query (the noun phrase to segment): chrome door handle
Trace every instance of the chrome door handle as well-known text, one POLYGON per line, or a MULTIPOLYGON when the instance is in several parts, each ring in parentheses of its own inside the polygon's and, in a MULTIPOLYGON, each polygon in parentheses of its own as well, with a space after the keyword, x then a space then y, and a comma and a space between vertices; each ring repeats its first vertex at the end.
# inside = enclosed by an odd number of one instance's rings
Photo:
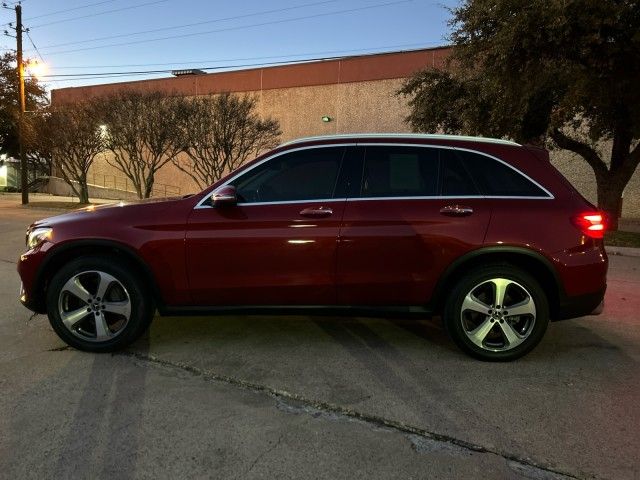
POLYGON ((440 209, 440 213, 447 216, 470 216, 473 212, 473 208, 459 205, 449 205, 440 209))
POLYGON ((327 217, 332 215, 333 213, 332 209, 330 208, 318 207, 320 208, 306 208, 299 212, 301 216, 317 218, 327 217))

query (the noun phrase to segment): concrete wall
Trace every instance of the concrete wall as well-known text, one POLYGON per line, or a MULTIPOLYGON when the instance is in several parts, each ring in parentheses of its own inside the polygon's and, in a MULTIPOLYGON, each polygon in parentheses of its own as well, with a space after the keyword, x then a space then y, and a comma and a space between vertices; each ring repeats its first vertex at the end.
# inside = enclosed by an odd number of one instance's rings
MULTIPOLYGON (((597 204, 597 195, 595 175, 589 165, 578 155, 573 152, 558 150, 550 153, 551 158, 554 165, 580 192, 586 198, 594 204, 597 204)), ((633 219, 640 219, 640 169, 638 169, 632 177, 625 190, 624 195, 622 217, 633 219)), ((610 150, 610 142, 601 146, 600 153, 603 158, 608 158, 610 150)))
MULTIPOLYGON (((56 104, 76 101, 126 89, 146 91, 157 90, 167 93, 191 96, 213 94, 228 91, 256 95, 261 115, 274 117, 280 122, 283 141, 306 136, 341 133, 378 132, 408 132, 408 127, 403 120, 408 112, 405 100, 395 95, 403 80, 419 69, 442 66, 449 50, 446 46, 433 49, 345 58, 336 60, 226 72, 62 89, 52 91, 52 102, 56 104), (322 122, 322 116, 331 116, 332 122, 322 122)), ((553 163, 590 201, 596 201, 594 176, 590 168, 582 159, 569 152, 558 151, 551 153, 553 163)), ((167 194, 184 194, 201 190, 190 177, 171 164, 166 164, 156 175, 157 188, 154 195, 163 195, 167 184, 167 194)), ((99 184, 114 182, 120 187, 127 182, 123 174, 109 165, 105 157, 96 159, 88 174, 99 184)), ((636 171, 625 193, 623 216, 630 218, 640 218, 640 172, 636 171)))
MULTIPOLYGON (((394 94, 402 83, 403 79, 388 79, 386 80, 254 91, 245 93, 254 96, 258 99, 258 111, 262 117, 271 116, 279 121, 282 132, 282 142, 307 136, 341 133, 370 132, 405 132, 407 128, 403 121, 408 112, 404 101, 394 94), (322 122, 323 115, 331 117, 331 122, 322 122)), ((200 190, 196 183, 186 174, 169 163, 156 173, 157 193, 161 195, 165 184, 178 188, 180 194, 192 193, 200 190)), ((107 163, 108 154, 103 154, 96 159, 89 171, 89 178, 95 178, 98 184, 115 182, 119 185, 124 183, 123 174, 107 163)), ((170 194, 174 191, 169 187, 170 194)))
MULTIPOLYGON (((343 133, 378 132, 408 132, 409 128, 403 121, 409 110, 404 100, 394 94, 402 83, 402 78, 374 81, 268 90, 247 93, 257 96, 260 115, 269 115, 279 120, 283 133, 281 140, 285 141, 306 136, 343 133), (333 119, 329 124, 321 121, 325 114, 333 119)), ((592 170, 582 158, 569 151, 551 151, 552 162, 588 200, 595 204, 597 200, 595 178, 592 170)), ((190 177, 171 164, 167 164, 157 173, 156 182, 176 186, 182 194, 196 192, 201 190, 190 177)), ((640 218, 640 169, 634 175, 627 188, 623 205, 623 216, 627 218, 640 218)), ((113 175, 115 170, 102 159, 98 159, 90 171, 99 175, 113 175)), ((606 159, 608 145, 604 145, 603 155, 606 159)))

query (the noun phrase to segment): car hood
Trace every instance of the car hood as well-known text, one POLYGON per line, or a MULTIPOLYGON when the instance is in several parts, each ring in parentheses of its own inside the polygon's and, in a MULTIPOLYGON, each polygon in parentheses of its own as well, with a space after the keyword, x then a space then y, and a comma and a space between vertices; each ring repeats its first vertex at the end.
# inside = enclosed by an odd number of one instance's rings
POLYGON ((145 212, 151 215, 156 215, 165 208, 169 208, 193 195, 165 198, 156 198, 132 201, 123 201, 106 204, 96 205, 91 205, 69 212, 38 220, 31 225, 30 228, 44 226, 51 227, 62 224, 79 222, 84 221, 98 220, 115 217, 120 217, 125 218, 130 214, 134 214, 139 218, 145 216, 145 212))

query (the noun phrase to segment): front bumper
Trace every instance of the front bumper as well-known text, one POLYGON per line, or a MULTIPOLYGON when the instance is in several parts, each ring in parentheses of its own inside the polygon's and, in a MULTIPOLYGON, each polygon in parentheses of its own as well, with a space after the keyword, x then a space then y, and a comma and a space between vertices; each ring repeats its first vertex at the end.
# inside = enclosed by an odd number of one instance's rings
POLYGON ((21 279, 19 298, 22 304, 27 308, 37 313, 44 313, 46 309, 44 302, 43 291, 39 282, 39 273, 45 253, 42 249, 37 248, 27 251, 21 255, 17 265, 17 269, 21 279))

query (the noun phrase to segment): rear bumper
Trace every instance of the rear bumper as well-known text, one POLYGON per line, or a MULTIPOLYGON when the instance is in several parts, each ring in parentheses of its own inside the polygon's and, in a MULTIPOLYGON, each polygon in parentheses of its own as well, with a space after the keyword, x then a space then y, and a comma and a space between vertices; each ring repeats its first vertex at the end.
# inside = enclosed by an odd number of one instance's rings
POLYGON ((606 287, 597 293, 596 293, 571 297, 567 297, 561 300, 555 320, 562 320, 580 317, 590 315, 599 315, 604 309, 604 298, 606 287))

